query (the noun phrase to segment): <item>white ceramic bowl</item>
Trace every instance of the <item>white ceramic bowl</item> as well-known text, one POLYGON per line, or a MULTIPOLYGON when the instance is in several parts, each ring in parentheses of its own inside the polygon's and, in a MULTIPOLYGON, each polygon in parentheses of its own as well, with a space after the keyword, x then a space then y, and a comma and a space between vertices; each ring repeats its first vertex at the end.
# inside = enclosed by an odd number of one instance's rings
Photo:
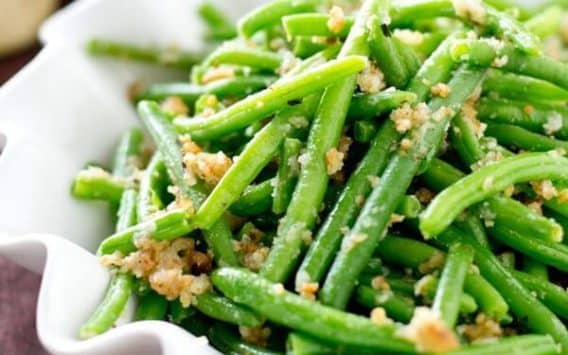
MULTIPOLYGON (((94 36, 145 44, 174 44, 190 49, 200 49, 203 28, 195 10, 199 0, 83 0, 74 3, 47 21, 40 31, 40 36, 46 46, 36 58, 0 90, 0 152, 0 225, 0 253, 19 264, 43 275, 37 310, 37 330, 41 341, 47 350, 55 354, 216 354, 204 338, 198 339, 177 326, 164 322, 140 322, 121 326, 103 335, 87 341, 77 340, 78 330, 100 300, 107 286, 108 276, 92 254, 102 238, 111 231, 110 216, 105 204, 79 202, 70 197, 70 184, 75 174, 89 161, 108 162, 117 139, 128 128, 137 124, 135 112, 126 98, 127 86, 134 80, 154 81, 177 77, 182 80, 187 79, 187 74, 109 60, 88 58, 83 49, 86 40, 94 36)), ((218 4, 235 18, 263 0, 241 0, 230 2, 219 0, 218 4)), ((124 312, 122 324, 127 322, 132 312, 124 312)))
MULTIPOLYGON (((19 264, 43 275, 37 310, 37 328, 40 340, 49 352, 56 354, 137 354, 211 354, 217 352, 208 345, 206 339, 198 339, 175 325, 164 322, 140 322, 123 325, 105 334, 87 341, 77 340, 78 329, 101 299, 108 282, 108 273, 101 267, 92 253, 102 238, 110 233, 110 216, 104 204, 77 202, 69 194, 70 184, 74 176, 88 160, 108 162, 114 145, 121 133, 138 122, 133 109, 125 97, 126 89, 135 78, 150 81, 172 77, 173 73, 146 66, 92 58, 85 55, 83 45, 86 39, 95 36, 142 43, 176 43, 185 48, 198 49, 203 28, 195 13, 198 0, 81 0, 50 18, 41 30, 39 35, 46 46, 30 64, 0 90, 0 152, 0 200, 0 253, 19 264)), ((235 0, 231 2, 217 0, 218 4, 235 18, 263 0, 235 0)), ((121 323, 127 323, 131 312, 126 312, 121 323)))

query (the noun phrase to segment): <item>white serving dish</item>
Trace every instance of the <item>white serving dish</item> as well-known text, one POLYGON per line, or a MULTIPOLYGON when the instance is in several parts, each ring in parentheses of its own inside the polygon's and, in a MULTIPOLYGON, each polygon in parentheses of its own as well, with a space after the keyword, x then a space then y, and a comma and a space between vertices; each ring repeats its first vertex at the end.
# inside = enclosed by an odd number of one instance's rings
MULTIPOLYGON (((187 49, 200 49, 203 27, 195 12, 199 0, 82 0, 74 3, 48 20, 40 30, 40 38, 46 45, 39 55, 0 90, 0 152, 0 225, 0 254, 38 273, 43 273, 37 309, 37 329, 40 340, 48 351, 55 354, 137 354, 216 354, 204 338, 198 339, 177 326, 164 322, 141 322, 123 325, 103 335, 87 341, 77 340, 78 330, 100 300, 107 286, 108 276, 92 254, 102 238, 111 232, 110 215, 104 204, 79 202, 70 197, 70 184, 74 175, 89 161, 108 162, 117 139, 128 128, 137 124, 135 112, 125 96, 129 84, 136 79, 151 81, 177 77, 184 81, 188 74, 110 60, 88 58, 83 49, 85 40, 94 36, 145 44, 175 44, 187 49)), ((219 0, 218 4, 235 18, 263 0, 242 0, 230 2, 219 0)), ((131 316, 125 313, 123 323, 131 316)))
MULTIPOLYGON (((203 338, 199 339, 178 327, 165 322, 140 322, 122 325, 94 339, 83 341, 77 339, 78 329, 98 303, 107 286, 108 274, 92 254, 102 238, 111 232, 109 212, 103 204, 79 202, 71 198, 69 191, 72 178, 88 160, 108 162, 117 139, 127 128, 137 124, 135 112, 125 97, 126 88, 135 79, 150 81, 176 76, 170 71, 159 70, 150 66, 126 64, 110 60, 92 59, 84 54, 83 45, 86 39, 96 36, 144 44, 153 43, 168 44, 174 42, 185 48, 199 49, 202 26, 194 11, 199 0, 80 0, 46 21, 39 34, 46 46, 30 64, 0 89, 0 152, 0 199, 0 254, 33 271, 43 274, 37 309, 37 329, 41 342, 50 353, 67 355, 84 354, 92 355, 115 354, 139 355, 150 354, 217 354, 203 338)), ((235 18, 264 0, 223 1, 217 0, 218 4, 235 18)), ((122 322, 127 323, 130 315, 127 311, 122 322)))

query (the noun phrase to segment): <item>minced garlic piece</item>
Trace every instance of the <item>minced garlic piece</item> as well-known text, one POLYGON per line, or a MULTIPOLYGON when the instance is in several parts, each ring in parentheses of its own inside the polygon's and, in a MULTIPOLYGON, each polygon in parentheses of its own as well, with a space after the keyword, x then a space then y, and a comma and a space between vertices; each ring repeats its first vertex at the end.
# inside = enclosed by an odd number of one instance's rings
POLYGON ((219 67, 215 68, 210 68, 203 76, 201 80, 203 84, 207 84, 216 81, 225 79, 229 79, 235 77, 235 72, 233 68, 227 67, 219 67))
POLYGON ((550 200, 555 197, 558 196, 558 192, 550 180, 544 180, 542 181, 534 182, 530 182, 531 185, 533 189, 538 196, 543 198, 545 200, 550 200))
POLYGON ((343 167, 343 162, 345 154, 339 151, 335 148, 331 148, 331 149, 327 151, 325 155, 326 163, 326 167, 328 175, 332 175, 340 171, 343 167))
POLYGON ((458 326, 458 332, 466 338, 471 342, 481 340, 496 338, 503 336, 503 330, 499 324, 499 323, 482 313, 481 313, 476 316, 474 324, 470 324, 462 325, 458 326))
POLYGON ((355 203, 360 207, 362 207, 364 205, 365 201, 365 197, 362 195, 357 195, 355 199, 355 203))
POLYGON ((402 151, 408 151, 412 146, 412 142, 411 140, 407 138, 403 138, 400 143, 400 147, 402 151))
POLYGON ((390 117, 395 124, 396 131, 400 133, 404 133, 408 131, 413 128, 418 127, 429 119, 430 115, 430 111, 428 107, 425 103, 419 103, 414 109, 407 102, 399 108, 393 111, 390 117))
POLYGON ((199 153, 189 153, 184 155, 184 163, 187 169, 192 172, 211 186, 215 186, 224 175, 229 168, 231 167, 232 163, 231 159, 222 152, 212 153, 201 152, 199 153))
POLYGON ((427 274, 435 270, 437 270, 441 268, 444 264, 445 260, 445 254, 441 252, 436 252, 434 255, 420 264, 418 268, 419 272, 423 274, 427 274))
POLYGON ((281 50, 280 53, 281 54, 283 58, 281 66, 279 67, 277 71, 280 75, 284 76, 290 72, 297 66, 300 61, 293 53, 287 50, 281 50))
POLYGON ((367 180, 368 180, 372 188, 373 188, 377 187, 380 183, 380 177, 372 175, 368 175, 370 176, 367 176, 367 180))
POLYGON ((339 33, 344 29, 345 25, 345 15, 344 11, 341 7, 337 6, 333 6, 329 12, 329 18, 327 24, 328 29, 333 33, 339 33))
POLYGON ((552 135, 557 132, 563 128, 563 119, 561 115, 557 112, 554 112, 548 116, 547 121, 543 126, 544 131, 548 135, 552 135))
POLYGON ((444 98, 448 97, 450 93, 450 87, 446 84, 442 83, 438 83, 430 88, 430 89, 432 96, 438 96, 444 98))
POLYGON ((373 289, 378 290, 386 291, 390 291, 391 289, 390 285, 384 276, 375 276, 371 281, 371 285, 373 289))
POLYGON ((370 316, 371 321, 375 324, 380 325, 392 324, 394 322, 387 315, 385 310, 381 307, 376 307, 371 311, 370 316))
POLYGON ((319 284, 316 282, 303 282, 299 288, 299 292, 301 296, 311 300, 315 300, 317 292, 319 289, 319 284))
POLYGON ((456 336, 444 323, 441 319, 438 313, 426 307, 416 307, 413 317, 408 325, 401 328, 397 333, 400 336, 407 339, 415 344, 418 352, 444 352, 453 350, 459 347, 459 342, 456 336))
POLYGON ((477 24, 484 24, 486 19, 486 11, 483 5, 481 0, 452 0, 452 3, 457 16, 470 20, 477 24))
POLYGON ((509 59, 507 55, 504 55, 500 57, 497 57, 493 60, 492 65, 493 67, 500 68, 504 67, 508 62, 509 59))
POLYGON ((189 108, 179 96, 170 96, 164 100, 161 104, 161 109, 166 112, 175 116, 182 115, 189 115, 189 108))
POLYGON ((528 207, 535 213, 539 215, 543 215, 542 206, 542 201, 534 201, 532 202, 527 204, 527 208, 528 207))
POLYGON ((410 45, 417 46, 423 43, 424 39, 424 36, 422 32, 410 30, 408 29, 395 29, 393 33, 394 38, 395 37, 405 44, 410 45))
POLYGON ((271 329, 267 327, 251 327, 239 326, 239 332, 242 339, 249 343, 261 346, 266 346, 268 338, 271 334, 271 329))
POLYGON ((431 116, 434 121, 439 122, 446 119, 453 117, 455 115, 455 111, 451 108, 446 106, 442 106, 442 107, 435 111, 431 116))
POLYGON ((375 64, 371 63, 358 75, 357 79, 357 83, 361 91, 367 93, 377 93, 386 86, 384 79, 384 74, 375 64))

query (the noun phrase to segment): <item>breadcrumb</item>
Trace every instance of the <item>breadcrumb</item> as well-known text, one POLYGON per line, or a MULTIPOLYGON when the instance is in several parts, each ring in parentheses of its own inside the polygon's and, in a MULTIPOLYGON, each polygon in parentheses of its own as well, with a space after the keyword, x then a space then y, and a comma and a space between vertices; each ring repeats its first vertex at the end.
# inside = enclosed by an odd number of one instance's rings
POLYGON ((451 108, 447 106, 442 106, 431 115, 432 119, 437 122, 453 117, 455 115, 455 111, 451 108))
POLYGON ((402 151, 408 151, 412 146, 412 142, 411 140, 407 138, 403 138, 400 143, 400 147, 402 151))
POLYGON ((380 325, 392 324, 393 320, 388 317, 385 310, 381 307, 376 307, 371 311, 370 316, 371 321, 375 324, 380 325))
POLYGON ((303 282, 299 288, 299 292, 301 296, 311 300, 315 300, 317 292, 319 289, 319 284, 316 282, 303 282))
POLYGON ((200 152, 198 153, 188 153, 184 155, 184 163, 187 170, 193 173, 211 186, 215 186, 220 180, 231 166, 233 161, 222 152, 212 153, 200 152))
POLYGON ((535 110, 534 106, 530 105, 526 105, 525 107, 524 105, 523 112, 526 114, 530 116, 531 115, 535 112, 535 110))
POLYGON ((459 342, 456 336, 444 323, 436 312, 426 307, 417 307, 411 320, 409 325, 400 328, 397 334, 402 337, 407 339, 415 344, 418 352, 444 352, 453 350, 459 347, 459 342))
POLYGON ((527 204, 527 206, 535 213, 538 215, 543 215, 542 206, 542 201, 534 201, 527 204))
POLYGON ((235 73, 234 69, 230 67, 226 67, 222 66, 223 67, 210 68, 203 76, 201 80, 203 84, 208 84, 220 80, 227 79, 235 77, 235 73))
POLYGON ((167 113, 176 116, 184 115, 185 116, 189 114, 189 108, 179 96, 170 96, 164 100, 161 104, 161 109, 167 113))
POLYGON ((345 153, 340 152, 336 148, 332 148, 327 151, 325 156, 327 173, 328 175, 332 175, 336 173, 342 169, 344 164, 345 153))
POLYGON ((450 88, 447 84, 443 83, 438 83, 430 88, 430 89, 432 96, 438 96, 444 98, 448 97, 450 93, 450 88))
POLYGON ((562 204, 568 202, 568 189, 563 189, 558 192, 557 201, 558 203, 562 204))
POLYGON ((453 7, 458 17, 461 17, 469 20, 477 24, 483 25, 486 20, 486 11, 483 5, 481 0, 452 0, 453 7))
POLYGON ((423 204, 427 204, 432 201, 435 195, 432 191, 426 188, 422 187, 417 190, 415 194, 419 201, 423 204))
POLYGON ((337 6, 333 6, 329 12, 329 19, 327 24, 328 29, 333 33, 339 33, 344 29, 345 25, 345 15, 344 11, 341 7, 337 6))
POLYGON ((384 79, 384 74, 374 63, 370 63, 357 77, 357 83, 361 91, 365 93, 377 93, 386 86, 384 79))
POLYGON ((541 197, 545 200, 550 200, 555 197, 558 196, 558 192, 550 180, 542 180, 544 181, 529 182, 537 196, 541 197))
POLYGON ((445 261, 445 254, 441 252, 436 252, 434 255, 420 264, 418 268, 419 272, 423 274, 427 274, 439 269, 444 265, 445 261))
POLYGON ((367 180, 368 180, 372 188, 376 188, 380 183, 380 177, 372 175, 368 175, 370 176, 367 176, 367 180))
POLYGON ((543 126, 544 132, 548 135, 552 135, 557 132, 561 130, 563 127, 563 121, 562 114, 561 116, 558 112, 554 112, 547 117, 547 121, 543 126))
POLYGON ((471 342, 475 341, 501 337, 503 336, 503 330, 499 324, 499 323, 482 313, 481 313, 476 316, 474 324, 459 325, 457 328, 458 333, 466 338, 471 342))
POLYGON ((271 334, 271 329, 267 327, 251 327, 239 326, 239 332, 242 339, 249 343, 261 346, 266 346, 268 338, 271 334))
POLYGON ((423 102, 418 104, 415 108, 412 108, 410 104, 406 103, 399 108, 393 111, 390 116, 391 120, 395 123, 395 127, 398 133, 405 133, 411 129, 418 127, 428 120, 431 114, 429 109, 427 105, 423 102))
POLYGON ((384 276, 375 276, 371 281, 371 285, 373 289, 378 290, 386 291, 390 291, 391 289, 390 285, 384 276))

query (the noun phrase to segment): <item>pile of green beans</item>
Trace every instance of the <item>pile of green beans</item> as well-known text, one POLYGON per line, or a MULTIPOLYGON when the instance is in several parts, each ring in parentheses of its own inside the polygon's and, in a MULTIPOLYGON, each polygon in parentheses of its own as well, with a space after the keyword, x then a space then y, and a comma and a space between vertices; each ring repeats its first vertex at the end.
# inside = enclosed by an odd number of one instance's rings
POLYGON ((359 6, 347 0, 274 0, 249 12, 237 22, 207 1, 198 7, 210 53, 203 54, 96 39, 86 43, 89 54, 185 70, 187 79, 158 83, 129 92, 144 130, 133 128, 120 139, 111 169, 93 165, 81 169, 72 183, 71 195, 85 201, 106 201, 117 217, 115 233, 103 239, 96 253, 110 270, 109 285, 99 304, 77 333, 84 340, 111 330, 131 300, 137 306, 132 321, 157 320, 174 322, 197 336, 206 336, 213 347, 226 354, 392 354, 441 353, 465 355, 488 354, 568 354, 568 296, 562 274, 568 271, 568 246, 563 243, 568 224, 568 66, 564 47, 550 53, 550 42, 562 47, 563 24, 568 18, 566 7, 554 0, 538 10, 515 8, 509 0, 463 1, 441 0, 363 0, 359 6))

